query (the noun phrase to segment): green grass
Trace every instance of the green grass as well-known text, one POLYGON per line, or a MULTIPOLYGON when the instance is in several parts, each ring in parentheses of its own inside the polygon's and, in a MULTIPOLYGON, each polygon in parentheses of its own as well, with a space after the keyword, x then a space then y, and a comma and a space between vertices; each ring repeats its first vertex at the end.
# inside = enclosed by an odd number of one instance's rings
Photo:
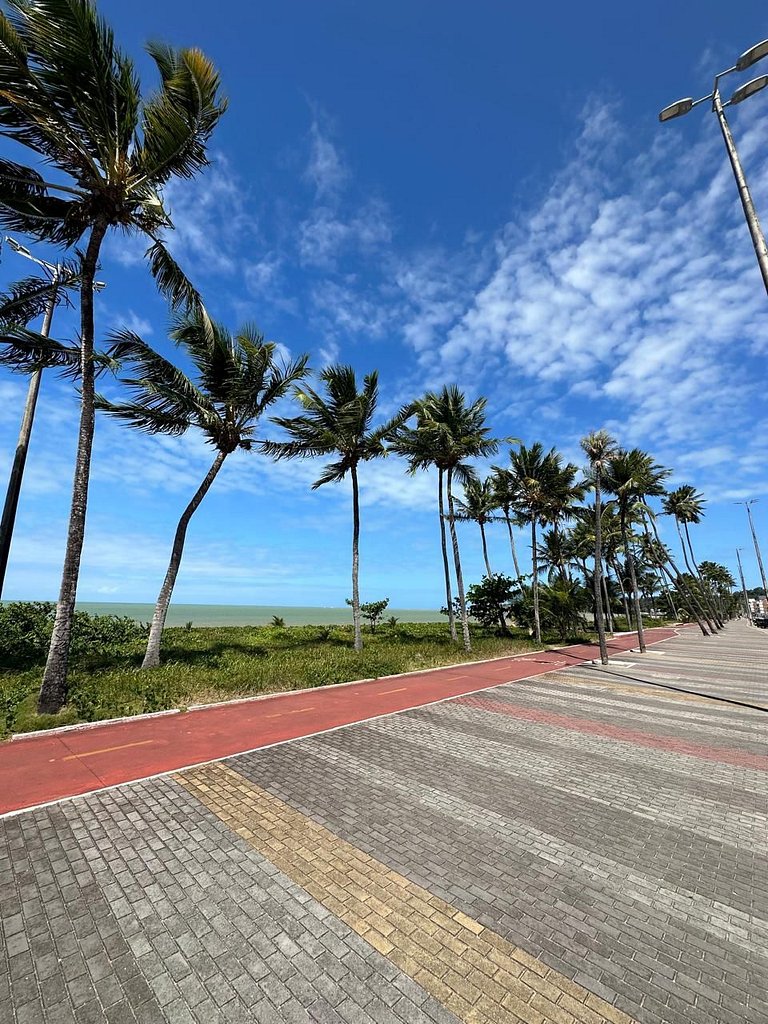
POLYGON ((473 633, 473 653, 467 656, 460 645, 451 642, 447 625, 439 623, 402 623, 392 628, 380 625, 375 635, 365 630, 363 654, 353 652, 351 627, 263 627, 169 628, 164 633, 161 668, 145 671, 139 669, 143 653, 143 641, 118 647, 108 653, 82 655, 71 664, 69 704, 56 716, 38 716, 34 710, 42 666, 0 673, 0 735, 130 715, 285 690, 315 687, 521 652, 536 648, 526 632, 518 631, 506 639, 475 626, 473 633))

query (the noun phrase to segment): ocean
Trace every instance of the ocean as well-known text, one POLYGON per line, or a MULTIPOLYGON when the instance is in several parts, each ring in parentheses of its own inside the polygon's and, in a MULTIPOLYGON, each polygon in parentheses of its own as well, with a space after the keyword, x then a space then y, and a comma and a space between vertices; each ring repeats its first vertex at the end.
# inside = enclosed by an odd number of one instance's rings
MULTIPOLYGON (((170 626, 184 625, 189 621, 195 626, 236 626, 269 624, 273 616, 283 617, 286 625, 321 625, 352 624, 351 608, 280 606, 179 604, 171 603, 166 624, 170 626)), ((148 603, 90 602, 78 602, 77 608, 92 614, 109 614, 129 617, 142 622, 150 622, 155 607, 148 603)), ((447 620, 436 610, 387 608, 384 618, 394 614, 401 622, 434 622, 447 620)))

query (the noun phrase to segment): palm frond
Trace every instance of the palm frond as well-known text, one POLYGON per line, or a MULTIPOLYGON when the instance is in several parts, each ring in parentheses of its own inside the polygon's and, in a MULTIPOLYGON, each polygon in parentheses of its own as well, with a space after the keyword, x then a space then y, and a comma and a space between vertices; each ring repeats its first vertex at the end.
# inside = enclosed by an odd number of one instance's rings
MULTIPOLYGON (((14 327, 0 335, 0 365, 6 366, 15 372, 30 373, 40 369, 51 368, 59 370, 64 376, 76 378, 81 374, 82 350, 78 344, 64 344, 23 327, 14 327)), ((108 353, 94 352, 93 359, 97 372, 117 370, 118 362, 108 353)))

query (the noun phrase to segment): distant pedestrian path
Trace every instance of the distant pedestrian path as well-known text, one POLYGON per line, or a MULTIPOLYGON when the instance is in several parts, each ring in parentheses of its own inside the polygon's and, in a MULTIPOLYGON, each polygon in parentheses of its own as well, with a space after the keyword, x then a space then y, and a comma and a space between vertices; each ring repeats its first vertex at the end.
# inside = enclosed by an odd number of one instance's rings
POLYGON ((704 639, 698 630, 684 629, 674 641, 657 647, 644 656, 624 656, 612 659, 610 666, 581 666, 568 676, 571 682, 588 682, 598 677, 604 682, 653 688, 670 693, 697 695, 768 710, 768 631, 751 626, 744 620, 734 620, 718 636, 704 639))

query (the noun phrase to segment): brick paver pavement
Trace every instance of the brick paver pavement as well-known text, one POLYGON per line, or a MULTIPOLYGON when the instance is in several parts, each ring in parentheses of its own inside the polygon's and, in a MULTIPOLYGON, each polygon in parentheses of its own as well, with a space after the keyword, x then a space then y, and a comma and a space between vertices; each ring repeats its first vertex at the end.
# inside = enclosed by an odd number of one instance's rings
POLYGON ((738 623, 700 646, 702 694, 690 665, 697 648, 691 635, 666 642, 660 656, 621 655, 609 669, 570 669, 152 779, 107 790, 0 819, 0 904, 4 941, 0 963, 0 1022, 17 1024, 256 1021, 343 1024, 485 1024, 489 1022, 579 1024, 755 1024, 768 1020, 768 767, 765 712, 717 698, 760 705, 768 688, 768 636, 738 623), (735 683, 721 654, 733 651, 735 683))

